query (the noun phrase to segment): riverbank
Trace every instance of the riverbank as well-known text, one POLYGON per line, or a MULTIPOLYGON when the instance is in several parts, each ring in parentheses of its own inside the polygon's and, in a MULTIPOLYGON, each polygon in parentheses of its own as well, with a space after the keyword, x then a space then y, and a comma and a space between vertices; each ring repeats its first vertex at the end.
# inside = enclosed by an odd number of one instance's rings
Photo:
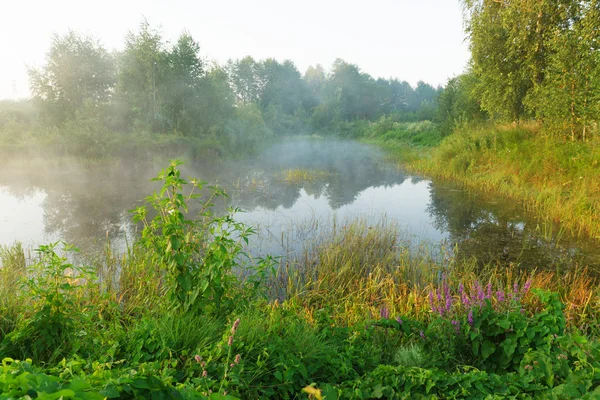
POLYGON ((506 196, 522 203, 527 210, 536 214, 542 219, 559 223, 573 234, 600 239, 600 146, 599 142, 569 142, 545 136, 538 125, 532 124, 515 127, 490 125, 460 129, 442 141, 439 146, 418 150, 412 149, 405 155, 402 147, 395 148, 388 144, 385 148, 391 148, 390 155, 410 169, 430 176, 459 182, 475 190, 506 196))

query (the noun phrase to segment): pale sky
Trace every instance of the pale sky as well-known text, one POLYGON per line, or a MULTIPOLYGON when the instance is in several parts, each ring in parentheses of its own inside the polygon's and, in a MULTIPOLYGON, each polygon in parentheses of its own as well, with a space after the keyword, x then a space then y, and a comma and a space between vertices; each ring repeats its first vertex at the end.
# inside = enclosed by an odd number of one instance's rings
POLYGON ((29 96, 26 65, 42 65, 53 33, 63 34, 70 29, 91 35, 99 39, 109 50, 122 48, 123 39, 128 30, 136 29, 144 16, 154 26, 159 26, 167 40, 174 41, 183 29, 187 29, 200 44, 202 57, 222 63, 231 58, 239 58, 250 55, 257 59, 272 57, 279 60, 292 59, 303 74, 309 65, 321 63, 327 70, 337 57, 355 64, 374 77, 397 78, 415 84, 419 79, 438 86, 464 70, 469 57, 468 45, 462 28, 462 17, 458 0, 306 0, 302 1, 270 0, 109 0, 98 1, 77 0, 3 0, 0 15, 0 99, 29 96))

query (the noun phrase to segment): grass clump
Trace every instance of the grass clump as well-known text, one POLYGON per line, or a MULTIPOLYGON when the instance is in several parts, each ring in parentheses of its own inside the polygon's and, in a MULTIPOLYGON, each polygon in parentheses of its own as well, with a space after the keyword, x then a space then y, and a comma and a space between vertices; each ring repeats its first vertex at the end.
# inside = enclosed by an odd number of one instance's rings
POLYGON ((332 175, 327 171, 316 170, 300 168, 294 169, 287 169, 282 172, 282 180, 286 182, 291 183, 311 182, 317 180, 326 178, 332 175))

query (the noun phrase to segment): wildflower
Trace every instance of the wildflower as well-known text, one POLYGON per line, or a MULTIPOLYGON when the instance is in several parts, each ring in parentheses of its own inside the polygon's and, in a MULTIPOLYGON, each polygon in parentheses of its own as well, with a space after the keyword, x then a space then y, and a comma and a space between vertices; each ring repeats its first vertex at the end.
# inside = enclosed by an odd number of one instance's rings
POLYGON ((518 299, 519 290, 519 286, 517 282, 515 282, 513 286, 513 291, 514 297, 518 299))
POLYGON ((241 359, 241 355, 239 354, 238 353, 235 357, 234 362, 236 365, 240 363, 241 359))
POLYGON ((492 297, 492 286, 491 282, 489 282, 486 289, 487 293, 486 294, 486 299, 491 299, 492 297))
POLYGON ((531 286, 531 279, 528 279, 522 289, 522 293, 523 295, 527 294, 531 286))
POLYGON ((194 355, 196 356, 194 357, 196 362, 199 363, 201 363, 202 359, 202 357, 198 355, 194 355))
POLYGON ((403 322, 401 318, 399 317, 398 316, 396 320, 401 326, 403 323, 403 322))
POLYGON ((500 290, 496 292, 496 296, 499 303, 504 302, 505 298, 505 294, 503 290, 500 290))
POLYGON ((473 311, 472 308, 469 312, 468 317, 468 323, 471 327, 472 326, 474 322, 473 315, 473 311))
POLYGON ((206 367, 206 362, 202 361, 201 364, 200 364, 203 369, 206 367))
POLYGON ((207 377, 207 371, 205 370, 203 370, 202 375, 202 377, 207 377))
POLYGON ((475 283, 476 284, 477 296, 478 303, 479 305, 483 305, 483 301, 485 297, 483 289, 477 280, 475 283))
POLYGON ((423 339, 425 339, 425 335, 422 329, 420 332, 420 337, 423 339))
POLYGON ((231 347, 233 343, 233 336, 230 336, 228 340, 228 346, 231 347))
POLYGON ((387 306, 383 306, 380 310, 380 317, 383 319, 388 319, 389 317, 389 308, 388 310, 387 306))
POLYGON ((452 298, 448 285, 445 285, 444 289, 445 295, 445 300, 446 298, 445 305, 445 311, 448 312, 451 310, 452 304, 452 298))
POLYGON ((235 333, 240 323, 240 319, 238 317, 234 323, 231 329, 231 335, 233 336, 235 333))
POLYGON ((452 298, 449 294, 446 298, 445 310, 446 312, 450 312, 452 305, 452 298))
POLYGON ((530 365, 527 365, 523 368, 530 371, 533 369, 533 366, 530 365))
POLYGON ((231 362, 230 367, 233 368, 235 364, 233 362, 232 364, 231 362))

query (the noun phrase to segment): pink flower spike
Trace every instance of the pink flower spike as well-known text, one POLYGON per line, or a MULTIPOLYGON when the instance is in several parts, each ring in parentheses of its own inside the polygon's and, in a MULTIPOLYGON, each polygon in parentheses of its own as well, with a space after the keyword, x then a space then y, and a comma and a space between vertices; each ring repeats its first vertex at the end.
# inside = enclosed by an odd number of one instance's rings
POLYGON ((531 285, 531 279, 528 279, 525 284, 522 290, 522 294, 524 295, 527 294, 530 289, 531 285))
POLYGON ((236 331, 237 330, 240 323, 240 318, 236 319, 231 329, 231 334, 234 335, 236 331))

